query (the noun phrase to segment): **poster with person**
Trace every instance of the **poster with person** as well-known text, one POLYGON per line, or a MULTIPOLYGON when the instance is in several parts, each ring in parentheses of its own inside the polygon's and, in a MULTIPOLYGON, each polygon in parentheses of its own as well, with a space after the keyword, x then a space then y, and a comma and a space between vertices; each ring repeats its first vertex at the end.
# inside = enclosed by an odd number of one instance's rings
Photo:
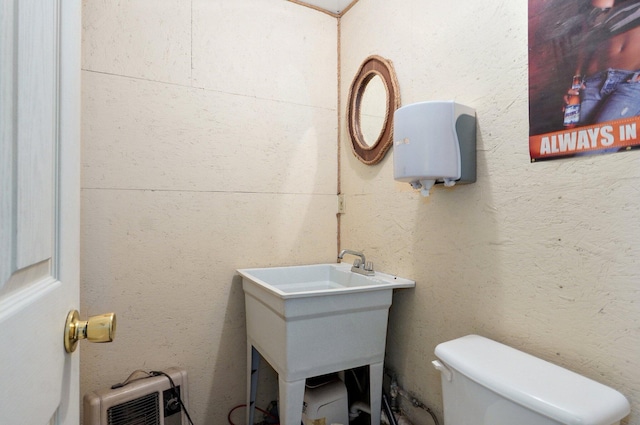
POLYGON ((617 152, 640 148, 640 36, 640 0, 529 0, 529 120, 530 124, 529 143, 531 162, 583 155, 617 152))

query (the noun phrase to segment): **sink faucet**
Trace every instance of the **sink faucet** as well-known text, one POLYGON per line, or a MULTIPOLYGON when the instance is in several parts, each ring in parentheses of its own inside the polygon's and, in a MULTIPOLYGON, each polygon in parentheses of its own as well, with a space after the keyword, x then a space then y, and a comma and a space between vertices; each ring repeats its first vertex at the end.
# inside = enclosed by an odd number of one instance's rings
POLYGON ((347 254, 353 255, 359 257, 359 258, 354 261, 351 271, 357 273, 369 276, 375 275, 372 262, 367 262, 364 253, 348 249, 342 249, 338 255, 337 259, 339 260, 343 259, 344 255, 347 254))

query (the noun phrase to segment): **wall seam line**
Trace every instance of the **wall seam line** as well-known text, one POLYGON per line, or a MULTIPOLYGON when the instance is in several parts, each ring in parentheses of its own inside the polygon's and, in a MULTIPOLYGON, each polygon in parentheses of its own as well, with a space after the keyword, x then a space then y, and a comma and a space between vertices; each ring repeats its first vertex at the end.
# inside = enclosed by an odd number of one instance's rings
MULTIPOLYGON (((337 157, 337 172, 336 181, 337 187, 337 197, 342 196, 341 187, 341 144, 342 139, 341 124, 341 17, 337 17, 337 47, 336 51, 337 57, 337 135, 337 149, 336 153, 337 157)), ((342 213, 339 210, 336 215, 336 224, 337 228, 336 235, 336 246, 337 244, 336 255, 341 249, 341 217, 342 213)))

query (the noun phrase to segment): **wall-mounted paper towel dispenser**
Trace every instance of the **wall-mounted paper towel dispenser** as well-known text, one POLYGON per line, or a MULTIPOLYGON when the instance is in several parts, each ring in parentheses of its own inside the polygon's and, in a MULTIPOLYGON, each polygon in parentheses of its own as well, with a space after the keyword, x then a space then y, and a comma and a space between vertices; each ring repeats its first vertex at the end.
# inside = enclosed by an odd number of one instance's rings
POLYGON ((394 178, 399 181, 408 182, 416 189, 421 189, 421 194, 428 197, 430 188, 436 183, 442 183, 446 186, 476 182, 476 118, 474 109, 451 101, 429 101, 406 105, 396 110, 394 114, 394 178))

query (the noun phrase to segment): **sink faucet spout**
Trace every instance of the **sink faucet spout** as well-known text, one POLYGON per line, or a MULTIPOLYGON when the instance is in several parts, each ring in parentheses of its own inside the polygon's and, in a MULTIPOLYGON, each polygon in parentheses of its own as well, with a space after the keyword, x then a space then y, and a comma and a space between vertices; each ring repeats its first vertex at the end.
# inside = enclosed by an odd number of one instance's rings
POLYGON ((366 260, 364 254, 361 252, 356 251, 348 249, 342 249, 338 255, 338 260, 342 260, 345 254, 348 254, 360 257, 362 264, 366 264, 366 260))
POLYGON ((367 262, 364 254, 361 252, 348 249, 344 249, 339 252, 337 259, 339 263, 343 258, 346 253, 352 255, 360 257, 354 261, 351 271, 357 273, 370 276, 375 274, 374 271, 372 262, 367 262))

